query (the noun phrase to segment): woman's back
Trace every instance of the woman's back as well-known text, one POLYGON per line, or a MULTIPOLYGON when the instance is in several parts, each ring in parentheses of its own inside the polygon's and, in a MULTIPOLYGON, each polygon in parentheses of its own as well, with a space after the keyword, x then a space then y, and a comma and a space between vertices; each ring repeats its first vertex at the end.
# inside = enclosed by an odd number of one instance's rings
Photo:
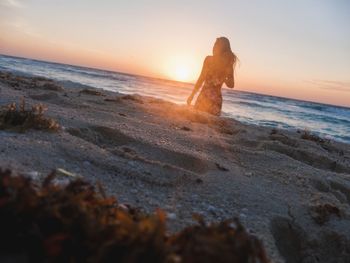
POLYGON ((207 60, 205 81, 204 85, 214 86, 215 87, 219 86, 221 87, 225 80, 227 76, 227 72, 228 72, 227 68, 230 67, 229 63, 224 63, 224 61, 221 61, 213 56, 208 56, 206 60, 207 60))
POLYGON ((221 37, 216 40, 213 49, 213 56, 207 56, 203 65, 202 71, 192 93, 188 98, 187 103, 190 104, 196 92, 203 86, 195 104, 196 109, 207 112, 214 115, 220 115, 222 106, 222 101, 221 88, 224 82, 229 88, 234 88, 234 82, 233 69, 237 58, 231 50, 230 44, 227 38, 221 37))

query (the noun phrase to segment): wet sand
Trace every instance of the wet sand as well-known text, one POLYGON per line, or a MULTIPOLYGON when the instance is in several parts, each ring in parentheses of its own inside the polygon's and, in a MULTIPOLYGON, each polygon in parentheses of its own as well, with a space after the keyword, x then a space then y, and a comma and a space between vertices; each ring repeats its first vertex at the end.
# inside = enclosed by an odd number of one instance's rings
POLYGON ((107 193, 115 195, 122 202, 152 212, 159 206, 167 212, 169 229, 177 230, 193 222, 192 213, 202 214, 207 221, 219 221, 227 218, 238 217, 247 228, 261 238, 273 262, 346 262, 350 257, 350 145, 331 141, 317 141, 302 139, 301 133, 243 124, 231 119, 211 116, 193 109, 157 99, 135 95, 124 95, 74 84, 57 83, 49 80, 15 76, 0 73, 0 107, 24 98, 28 107, 40 103, 45 104, 48 108, 46 115, 56 120, 62 127, 57 133, 33 130, 22 133, 0 130, 0 167, 12 167, 18 171, 39 179, 54 169, 61 168, 93 182, 101 181, 107 193))

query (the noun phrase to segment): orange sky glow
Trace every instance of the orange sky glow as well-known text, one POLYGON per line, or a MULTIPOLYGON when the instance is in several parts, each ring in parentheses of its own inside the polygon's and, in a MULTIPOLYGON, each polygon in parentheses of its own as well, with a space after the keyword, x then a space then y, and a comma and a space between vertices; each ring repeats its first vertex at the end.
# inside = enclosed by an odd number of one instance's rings
POLYGON ((264 1, 253 1, 249 4, 244 1, 191 1, 168 1, 162 2, 145 0, 130 4, 111 1, 78 1, 56 0, 46 2, 39 0, 0 0, 0 54, 10 55, 111 70, 168 79, 190 82, 194 82, 198 76, 205 56, 210 55, 216 37, 225 36, 230 39, 233 51, 238 55, 240 62, 236 70, 236 88, 239 90, 339 105, 350 107, 350 34, 349 30, 350 16, 344 9, 349 11, 350 4, 345 1, 297 1, 283 5, 274 0, 264 1))

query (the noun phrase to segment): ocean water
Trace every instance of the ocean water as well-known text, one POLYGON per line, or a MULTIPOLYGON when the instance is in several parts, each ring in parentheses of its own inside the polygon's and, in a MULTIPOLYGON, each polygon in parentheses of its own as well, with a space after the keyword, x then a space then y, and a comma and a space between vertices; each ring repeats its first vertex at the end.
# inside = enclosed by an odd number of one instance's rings
MULTIPOLYGON (((340 107, 310 102, 277 97, 258 94, 226 89, 224 87, 223 92, 224 101, 223 106, 223 115, 240 121, 245 123, 292 130, 307 130, 324 137, 335 140, 350 143, 350 108, 340 107)), ((141 95, 152 96, 180 104, 184 104, 193 87, 192 84, 164 80, 134 75, 75 66, 0 55, 0 70, 46 77, 61 81, 74 82, 89 86, 127 94, 132 94, 136 93, 141 95)))

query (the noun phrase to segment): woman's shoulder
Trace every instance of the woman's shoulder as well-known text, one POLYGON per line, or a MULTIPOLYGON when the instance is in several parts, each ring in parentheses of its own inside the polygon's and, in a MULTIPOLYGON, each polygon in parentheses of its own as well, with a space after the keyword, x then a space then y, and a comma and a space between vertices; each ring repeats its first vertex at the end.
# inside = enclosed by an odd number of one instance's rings
POLYGON ((209 56, 211 55, 207 56, 206 57, 204 61, 204 64, 207 65, 211 63, 213 58, 213 56, 209 56))
POLYGON ((206 57, 204 61, 207 62, 211 61, 213 58, 213 56, 209 55, 207 56, 206 57))

